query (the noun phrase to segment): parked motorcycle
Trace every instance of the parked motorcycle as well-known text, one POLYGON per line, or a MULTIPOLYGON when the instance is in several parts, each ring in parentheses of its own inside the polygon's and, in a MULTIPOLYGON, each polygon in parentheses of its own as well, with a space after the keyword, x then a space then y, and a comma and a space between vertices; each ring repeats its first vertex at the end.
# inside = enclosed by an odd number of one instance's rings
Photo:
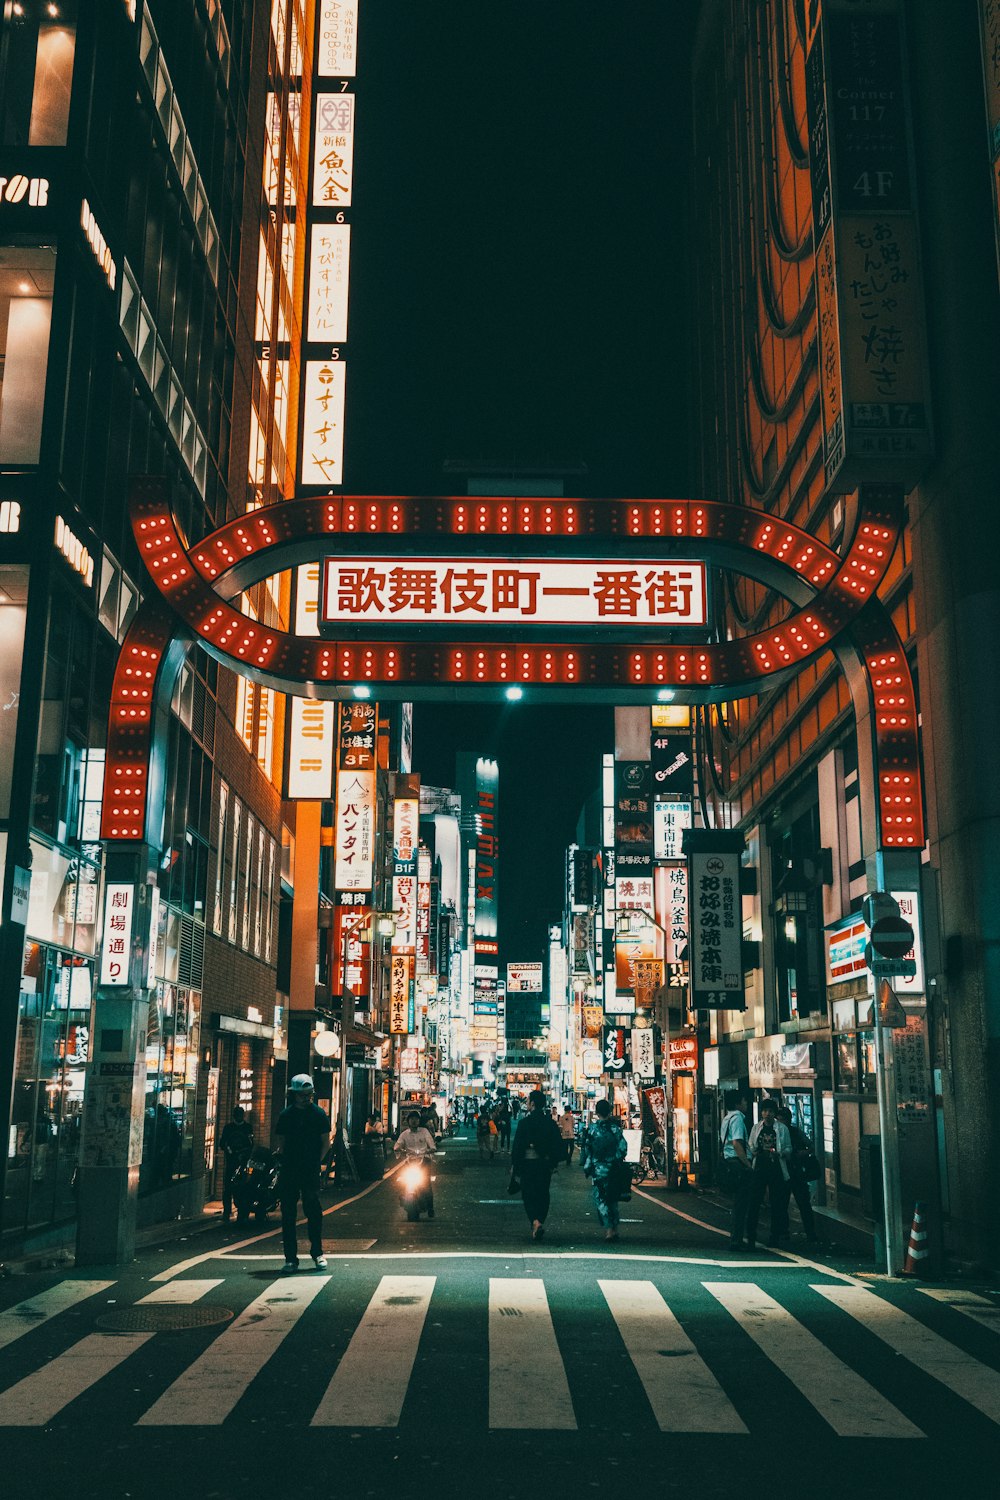
POLYGON ((401 1204, 410 1222, 416 1222, 425 1210, 430 1218, 434 1216, 433 1179, 427 1158, 407 1157, 395 1178, 401 1204))
POLYGON ((269 1211, 278 1206, 278 1169, 271 1152, 260 1146, 253 1148, 247 1160, 238 1167, 233 1174, 232 1187, 233 1200, 239 1224, 247 1224, 252 1213, 259 1222, 266 1222, 269 1211))

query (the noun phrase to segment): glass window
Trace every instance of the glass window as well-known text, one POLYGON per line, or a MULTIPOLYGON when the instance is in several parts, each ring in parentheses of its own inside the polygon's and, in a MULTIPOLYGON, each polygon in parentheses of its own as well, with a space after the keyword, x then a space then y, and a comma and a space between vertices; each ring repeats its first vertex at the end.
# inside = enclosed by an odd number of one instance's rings
POLYGON ((34 465, 39 459, 56 255, 54 250, 44 247, 0 247, 0 465, 34 465))
POLYGON ((75 51, 77 8, 76 0, 53 0, 53 4, 25 3, 9 7, 3 85, 3 137, 5 145, 62 146, 66 144, 75 51))
POLYGON ((21 673, 29 571, 26 567, 0 567, 0 819, 6 819, 10 812, 10 800, 18 708, 21 686, 21 673))
POLYGON ((839 1092, 857 1093, 858 1087, 857 1038, 853 1035, 836 1037, 835 1044, 836 1087, 839 1092))
POLYGON ((147 1079, 142 1162, 140 1170, 140 1193, 150 1192, 166 1186, 177 1177, 189 1176, 193 1169, 193 1146, 200 1029, 201 992, 160 982, 150 996, 146 1048, 147 1079))

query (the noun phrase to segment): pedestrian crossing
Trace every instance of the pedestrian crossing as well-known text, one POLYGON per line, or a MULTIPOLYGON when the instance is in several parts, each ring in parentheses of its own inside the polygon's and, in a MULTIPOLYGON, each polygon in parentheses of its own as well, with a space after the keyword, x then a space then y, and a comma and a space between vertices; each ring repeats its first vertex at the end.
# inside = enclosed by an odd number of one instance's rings
MULTIPOLYGON (((972 1307, 983 1316, 966 1336, 984 1357, 962 1349, 963 1302, 910 1294, 911 1311, 859 1282, 783 1284, 776 1293, 743 1279, 672 1282, 588 1274, 479 1276, 456 1282, 445 1267, 440 1274, 381 1274, 374 1264, 352 1282, 336 1274, 288 1275, 265 1285, 219 1333, 217 1325, 184 1335, 194 1346, 181 1369, 164 1332, 89 1332, 113 1281, 66 1280, 0 1314, 0 1427, 43 1427, 57 1420, 84 1422, 98 1399, 121 1420, 139 1428, 219 1427, 273 1401, 275 1392, 295 1383, 295 1421, 323 1429, 391 1429, 406 1425, 423 1361, 448 1353, 447 1340, 480 1329, 481 1348, 463 1344, 456 1402, 470 1401, 489 1431, 573 1432, 595 1424, 586 1399, 596 1368, 616 1370, 614 1390, 626 1393, 631 1427, 669 1433, 752 1435, 804 1402, 829 1433, 841 1438, 912 1440, 927 1436, 927 1412, 950 1400, 938 1422, 951 1431, 959 1402, 972 1421, 1000 1425, 1000 1325, 987 1316, 996 1305, 982 1297, 972 1307), (917 1315, 925 1309, 956 1322, 955 1344, 917 1315), (113 1394, 124 1389, 123 1371, 142 1371, 129 1380, 124 1410, 113 1394), (889 1379, 882 1381, 886 1348, 892 1356, 889 1379)), ((239 1300, 244 1281, 179 1277, 146 1293, 136 1304, 180 1308, 204 1300, 239 1300)))

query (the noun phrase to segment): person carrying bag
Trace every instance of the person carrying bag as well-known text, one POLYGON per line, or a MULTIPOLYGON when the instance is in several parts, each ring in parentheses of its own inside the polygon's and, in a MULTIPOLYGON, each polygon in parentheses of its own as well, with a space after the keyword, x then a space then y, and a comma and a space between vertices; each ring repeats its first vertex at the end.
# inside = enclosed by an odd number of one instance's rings
POLYGON ((600 1221, 605 1229, 605 1240, 617 1241, 620 1221, 619 1204, 631 1197, 631 1172, 624 1160, 627 1150, 627 1144, 620 1123, 613 1117, 609 1100, 599 1100, 595 1107, 596 1120, 584 1139, 582 1157, 584 1173, 592 1180, 594 1201, 600 1221))

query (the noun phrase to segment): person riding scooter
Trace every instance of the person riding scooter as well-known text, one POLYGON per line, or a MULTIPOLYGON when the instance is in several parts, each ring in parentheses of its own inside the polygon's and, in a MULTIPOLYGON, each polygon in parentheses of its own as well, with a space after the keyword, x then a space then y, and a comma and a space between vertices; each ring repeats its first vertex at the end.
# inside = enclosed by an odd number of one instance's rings
POLYGON ((422 1126, 419 1111, 413 1110, 407 1116, 407 1127, 399 1136, 394 1147, 395 1156, 405 1159, 397 1180, 403 1206, 410 1220, 416 1220, 425 1208, 430 1219, 435 1217, 432 1179, 429 1167, 437 1149, 434 1137, 426 1127, 422 1126))
POLYGON ((232 1188, 238 1224, 247 1224, 252 1213, 260 1223, 265 1221, 269 1211, 278 1205, 278 1174, 273 1155, 265 1146, 258 1144, 253 1147, 247 1159, 238 1166, 233 1173, 232 1188))

